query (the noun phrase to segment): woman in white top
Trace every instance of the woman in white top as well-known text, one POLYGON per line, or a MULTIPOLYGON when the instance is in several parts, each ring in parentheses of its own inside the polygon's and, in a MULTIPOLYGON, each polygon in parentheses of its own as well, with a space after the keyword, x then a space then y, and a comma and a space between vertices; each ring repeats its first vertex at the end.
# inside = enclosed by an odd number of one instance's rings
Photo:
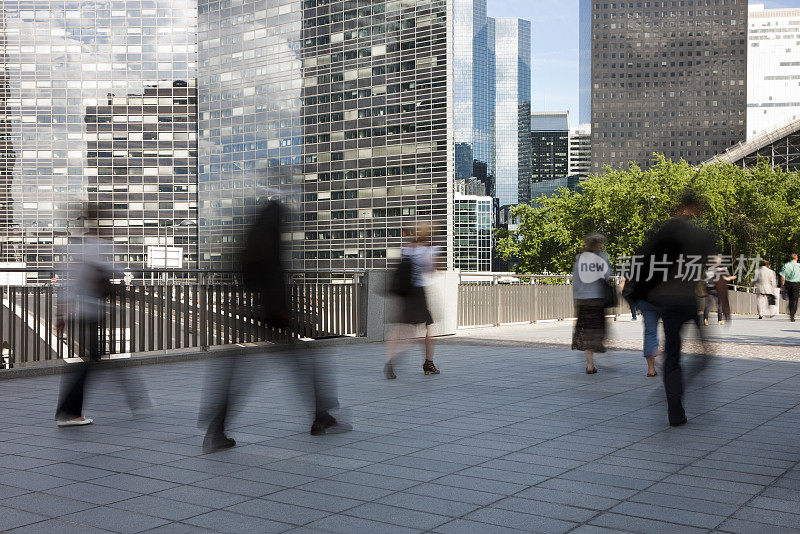
POLYGON ((771 312, 772 303, 776 302, 777 278, 775 273, 770 267, 769 261, 765 260, 761 260, 759 269, 756 274, 754 282, 757 296, 757 307, 759 319, 763 319, 764 314, 770 317, 775 316, 771 312))
POLYGON ((429 328, 433 321, 427 302, 425 291, 425 287, 428 283, 428 276, 435 270, 434 259, 434 249, 431 245, 431 227, 427 225, 418 225, 415 231, 414 240, 402 249, 402 260, 409 261, 411 269, 408 291, 401 295, 401 307, 399 320, 390 333, 387 342, 386 364, 383 373, 388 380, 396 378, 393 368, 393 358, 397 355, 398 342, 406 334, 413 336, 414 332, 418 325, 425 324, 426 332, 424 340, 425 358, 423 369, 425 375, 436 374, 440 372, 433 363, 433 339, 429 328))

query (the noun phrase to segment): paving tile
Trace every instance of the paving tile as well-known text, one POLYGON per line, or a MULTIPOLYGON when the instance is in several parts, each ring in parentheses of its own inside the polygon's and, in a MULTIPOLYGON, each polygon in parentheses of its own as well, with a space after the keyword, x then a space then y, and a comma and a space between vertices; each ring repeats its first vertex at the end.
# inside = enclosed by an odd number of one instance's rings
POLYGON ((92 480, 93 484, 130 491, 142 494, 148 494, 178 486, 178 484, 152 478, 128 474, 117 474, 92 480))
POLYGON ((241 514, 287 523, 294 525, 304 525, 328 516, 328 512, 305 507, 270 500, 258 499, 253 499, 226 508, 226 510, 241 514))
POLYGON ((31 493, 14 497, 8 498, 2 500, 2 505, 49 517, 57 517, 94 507, 93 504, 44 493, 31 493))
POLYGON ((708 529, 694 527, 661 521, 657 521, 649 519, 611 513, 605 513, 600 516, 592 520, 590 524, 598 526, 630 532, 635 532, 659 534, 673 534, 677 533, 688 534, 696 534, 707 533, 708 529))
POLYGON ((737 519, 741 519, 747 521, 758 522, 785 528, 796 528, 800 523, 800 514, 758 508, 747 506, 738 511, 733 517, 737 519))
POLYGON ((457 519, 446 524, 436 528, 433 532, 443 534, 486 534, 490 532, 493 534, 519 534, 531 531, 528 530, 521 530, 503 527, 498 525, 490 525, 486 523, 461 519, 457 519))
POLYGON ((367 503, 348 510, 345 514, 377 521, 394 525, 398 525, 425 531, 432 529, 449 521, 450 517, 414 510, 407 509, 376 503, 367 503))
POLYGON ((501 500, 491 505, 492 508, 496 508, 530 514, 580 523, 586 522, 597 514, 596 510, 592 510, 560 504, 534 500, 523 498, 510 497, 501 500))
POLYGON ((27 525, 48 519, 46 516, 31 513, 26 511, 10 508, 4 508, 0 517, 0 531, 7 531, 19 527, 27 525))
POLYGON ((66 497, 99 505, 106 505, 123 500, 139 496, 139 494, 129 491, 106 487, 89 483, 76 483, 51 489, 45 493, 66 497))
POLYGON ((2 531, 17 534, 107 534, 111 531, 98 529, 87 525, 70 522, 59 519, 50 519, 48 520, 34 523, 7 531, 2 531))
POLYGON ((478 505, 426 496, 402 492, 398 492, 380 499, 376 502, 387 505, 411 510, 415 510, 450 517, 460 517, 481 507, 478 505))
POLYGON ((261 497, 284 489, 285 487, 273 484, 269 484, 227 476, 221 476, 196 482, 192 485, 219 491, 252 497, 261 497))
POLYGON ((306 491, 299 489, 289 489, 271 494, 265 497, 265 500, 272 500, 287 504, 293 504, 310 508, 324 510, 333 513, 337 513, 346 510, 363 503, 363 501, 358 500, 335 495, 331 495, 306 491))
POLYGON ((230 534, 265 534, 285 532, 291 528, 289 524, 266 520, 266 519, 243 515, 223 510, 217 510, 188 519, 184 522, 196 526, 206 528, 218 532, 224 532, 230 534))
POLYGON ((712 529, 719 525, 725 518, 724 516, 690 511, 667 507, 668 505, 659 506, 655 505, 636 502, 624 502, 611 509, 609 512, 622 514, 661 521, 664 521, 701 528, 712 529))
POLYGON ((227 507, 250 499, 246 496, 193 486, 180 486, 158 492, 152 495, 159 497, 214 509, 227 507))
POLYGON ((116 532, 123 534, 134 534, 170 523, 165 520, 146 515, 119 509, 106 507, 101 506, 80 512, 63 516, 64 520, 77 522, 99 528, 116 532))
POLYGON ((570 522, 524 513, 498 509, 493 507, 487 507, 468 514, 465 518, 472 520, 515 529, 533 531, 543 533, 565 533, 575 528, 578 524, 570 522))
POLYGON ((195 505, 148 495, 143 496, 114 503, 112 507, 139 513, 171 521, 179 521, 185 519, 211 511, 210 508, 195 505))
POLYGON ((411 528, 374 521, 362 518, 342 515, 333 515, 315 522, 307 526, 313 529, 317 528, 326 532, 331 532, 341 534, 415 534, 419 532, 419 529, 411 528))

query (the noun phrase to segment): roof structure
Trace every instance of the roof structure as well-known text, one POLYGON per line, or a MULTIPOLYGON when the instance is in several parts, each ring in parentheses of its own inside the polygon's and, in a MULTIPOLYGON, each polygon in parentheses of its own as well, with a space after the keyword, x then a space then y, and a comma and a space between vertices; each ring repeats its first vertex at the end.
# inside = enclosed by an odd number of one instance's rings
POLYGON ((767 158, 773 167, 778 167, 788 172, 793 171, 800 171, 800 118, 774 130, 766 132, 747 142, 742 142, 703 163, 707 164, 724 162, 731 163, 744 167, 756 165, 760 159, 767 158))

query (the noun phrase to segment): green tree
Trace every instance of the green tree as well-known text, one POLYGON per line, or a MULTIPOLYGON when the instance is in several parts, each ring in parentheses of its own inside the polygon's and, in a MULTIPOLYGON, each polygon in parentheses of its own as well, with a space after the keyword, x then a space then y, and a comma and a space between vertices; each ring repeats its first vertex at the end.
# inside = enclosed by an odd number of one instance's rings
POLYGON ((608 237, 607 251, 614 262, 622 255, 630 255, 641 245, 648 231, 668 217, 687 188, 693 188, 704 200, 707 208, 699 222, 714 233, 724 254, 751 257, 758 255, 771 261, 776 266, 785 260, 790 252, 800 250, 800 173, 788 173, 772 168, 765 160, 747 170, 728 164, 708 165, 696 168, 684 162, 672 162, 660 157, 655 165, 645 171, 634 165, 626 169, 613 170, 582 183, 578 191, 560 190, 554 196, 537 198, 531 204, 514 207, 511 211, 517 224, 514 230, 497 230, 497 251, 506 260, 512 262, 519 273, 570 273, 575 255, 582 245, 583 236, 591 232, 600 232, 608 237))

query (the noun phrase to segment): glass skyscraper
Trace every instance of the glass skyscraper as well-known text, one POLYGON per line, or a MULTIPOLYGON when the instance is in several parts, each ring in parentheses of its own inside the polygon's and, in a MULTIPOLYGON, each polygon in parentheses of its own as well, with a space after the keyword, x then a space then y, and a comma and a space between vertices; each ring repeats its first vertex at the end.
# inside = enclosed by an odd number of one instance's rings
POLYGON ((494 87, 494 76, 493 57, 489 50, 490 21, 487 15, 486 0, 453 0, 453 124, 455 148, 455 179, 474 177, 485 184, 487 193, 491 194, 494 188, 491 164, 492 142, 492 115, 494 87))
POLYGON ((91 3, 78 0, 3 0, 0 10, 0 194, 0 262, 22 262, 45 269, 55 267, 64 259, 61 255, 77 221, 78 210, 84 201, 95 201, 99 206, 99 233, 115 242, 115 260, 121 264, 140 268, 145 262, 146 247, 174 243, 184 247, 185 259, 194 260, 196 242, 194 185, 196 140, 192 134, 196 120, 194 89, 196 70, 196 3, 192 0, 99 0, 91 3), (179 188, 174 187, 176 174, 182 178, 179 188))
POLYGON ((445 250, 442 265, 452 265, 452 147, 448 144, 447 53, 448 9, 447 1, 282 0, 266 4, 262 1, 221 2, 201 0, 199 9, 200 203, 200 262, 211 267, 231 267, 241 238, 259 198, 280 193, 289 203, 293 214, 288 239, 292 268, 327 271, 354 268, 379 268, 398 255, 406 233, 421 222, 434 227, 435 243, 445 250))
POLYGON ((531 22, 521 19, 496 18, 493 23, 494 40, 492 50, 495 59, 494 130, 494 154, 495 194, 501 206, 514 205, 528 202, 530 198, 530 149, 531 81, 531 22))
POLYGON ((535 183, 539 181, 564 177, 569 174, 569 116, 567 111, 562 112, 532 112, 531 117, 531 181, 535 183))
POLYGON ((591 124, 591 18, 592 0, 579 0, 579 124, 591 124))

